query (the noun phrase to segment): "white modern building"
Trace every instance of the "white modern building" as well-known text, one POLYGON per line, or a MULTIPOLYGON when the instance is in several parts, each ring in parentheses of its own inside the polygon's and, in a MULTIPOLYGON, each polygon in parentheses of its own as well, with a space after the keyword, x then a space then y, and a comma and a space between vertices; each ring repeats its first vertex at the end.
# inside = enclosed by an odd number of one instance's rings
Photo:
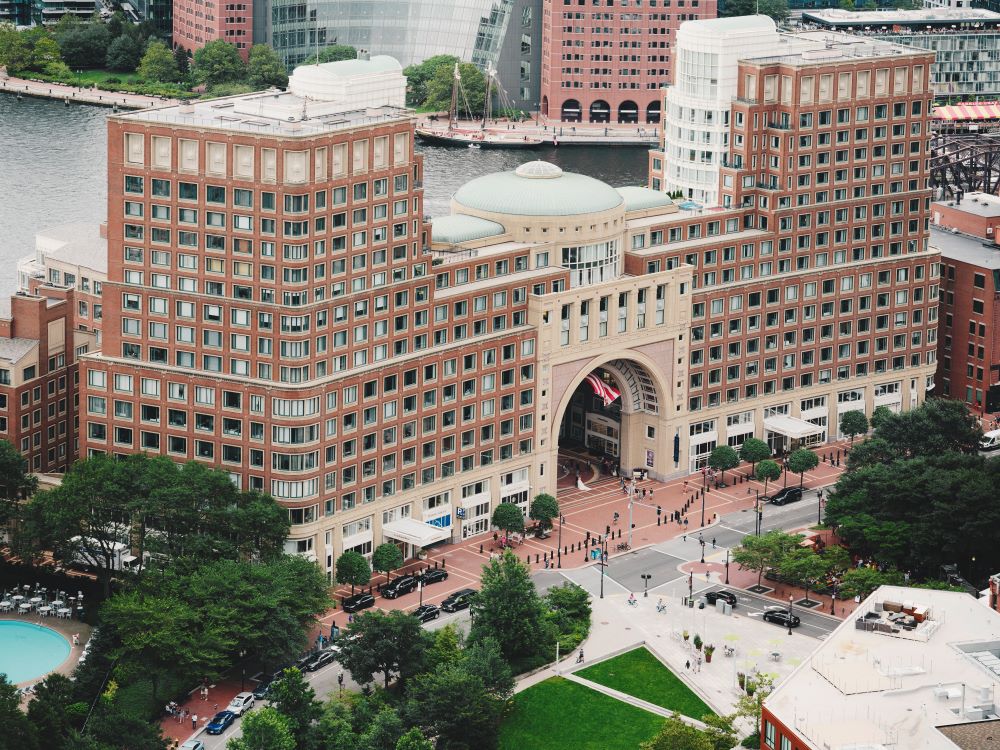
MULTIPOLYGON (((680 26, 677 36, 673 85, 665 90, 661 164, 652 163, 652 187, 670 193, 681 192, 683 196, 707 207, 719 205, 719 171, 729 145, 730 124, 729 119, 730 107, 737 95, 739 61, 796 54, 811 49, 822 49, 829 40, 814 33, 789 34, 779 33, 773 19, 764 15, 751 16, 689 21, 680 26)), ((840 42, 845 35, 835 35, 840 42)))

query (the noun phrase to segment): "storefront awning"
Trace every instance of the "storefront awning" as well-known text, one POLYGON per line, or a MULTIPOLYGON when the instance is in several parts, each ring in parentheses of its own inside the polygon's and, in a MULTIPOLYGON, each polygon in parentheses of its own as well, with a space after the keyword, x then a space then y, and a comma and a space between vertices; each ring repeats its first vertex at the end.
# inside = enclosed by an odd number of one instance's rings
POLYGON ((382 530, 385 537, 408 543, 420 547, 424 547, 450 537, 450 529, 439 527, 410 518, 403 518, 382 525, 382 530))
POLYGON ((777 415, 765 418, 764 425, 765 429, 793 439, 802 439, 806 437, 822 433, 824 428, 807 421, 785 415, 777 415))

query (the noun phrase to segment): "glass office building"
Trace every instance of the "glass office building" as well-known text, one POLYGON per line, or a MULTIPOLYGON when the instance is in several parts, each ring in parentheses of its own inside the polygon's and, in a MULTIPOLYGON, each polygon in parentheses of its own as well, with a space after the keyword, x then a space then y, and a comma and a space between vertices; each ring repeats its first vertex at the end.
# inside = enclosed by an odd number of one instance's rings
POLYGON ((321 48, 333 44, 345 44, 369 51, 373 55, 390 55, 406 66, 440 54, 451 54, 484 68, 491 66, 498 70, 498 78, 515 106, 524 109, 534 108, 538 98, 538 86, 542 0, 328 0, 266 0, 255 7, 254 40, 271 44, 290 69, 321 48))

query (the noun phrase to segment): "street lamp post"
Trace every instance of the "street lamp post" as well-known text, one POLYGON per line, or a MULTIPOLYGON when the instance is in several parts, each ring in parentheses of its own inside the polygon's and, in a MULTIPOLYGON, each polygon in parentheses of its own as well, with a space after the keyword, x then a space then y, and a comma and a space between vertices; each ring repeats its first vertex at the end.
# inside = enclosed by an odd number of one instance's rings
POLYGON ((823 492, 821 488, 817 494, 818 501, 817 516, 817 525, 821 525, 822 521, 823 492))
POLYGON ((417 586, 419 594, 419 606, 423 607, 422 606, 423 588, 423 583, 420 579, 417 586))
POLYGON ((689 598, 688 596, 689 602, 693 597, 693 571, 689 573, 689 598))
POLYGON ((651 574, 645 573, 640 575, 644 582, 644 598, 648 598, 648 581, 652 578, 651 574))
POLYGON ((606 563, 605 565, 605 555, 607 547, 607 535, 604 535, 603 539, 600 540, 599 545, 599 550, 601 557, 600 556, 599 566, 601 570, 600 589, 600 599, 604 599, 604 580, 606 563))
POLYGON ((701 550, 701 559, 700 561, 703 565, 705 562, 704 552, 706 543, 703 538, 698 541, 700 542, 701 550))
POLYGON ((793 602, 794 598, 793 595, 789 595, 788 622, 788 635, 792 635, 792 622, 793 602))
POLYGON ((703 490, 701 501, 702 499, 701 508, 701 527, 703 528, 705 525, 705 494, 703 490))
POLYGON ((241 649, 239 653, 239 656, 241 660, 241 692, 245 692, 245 671, 246 671, 244 659, 246 655, 246 651, 241 649))
POLYGON ((833 580, 833 592, 831 598, 831 615, 835 615, 835 605, 837 594, 837 588, 840 581, 835 577, 833 580))
POLYGON ((557 568, 561 568, 561 549, 562 551, 561 536, 562 526, 564 521, 564 517, 560 512, 559 523, 558 539, 557 558, 557 568))
POLYGON ((730 581, 729 580, 729 562, 730 552, 728 548, 726 552, 725 573, 725 584, 729 585, 730 581))

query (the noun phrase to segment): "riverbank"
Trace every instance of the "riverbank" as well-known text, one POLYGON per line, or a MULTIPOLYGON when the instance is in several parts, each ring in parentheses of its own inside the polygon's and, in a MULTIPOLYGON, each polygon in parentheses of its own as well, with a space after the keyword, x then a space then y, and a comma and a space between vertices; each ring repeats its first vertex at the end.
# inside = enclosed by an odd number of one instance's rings
MULTIPOLYGON (((516 140, 526 137, 541 139, 544 145, 555 146, 658 146, 660 133, 657 125, 578 123, 548 123, 540 118, 516 122, 501 120, 493 121, 483 130, 479 121, 461 121, 456 124, 457 129, 466 132, 483 132, 487 134, 516 140)), ((444 135, 448 132, 448 123, 445 115, 436 120, 421 119, 417 126, 444 135)))
POLYGON ((0 79, 0 92, 12 95, 61 100, 67 103, 79 103, 125 109, 142 109, 179 104, 178 100, 119 92, 113 92, 90 88, 80 88, 62 84, 10 77, 0 79))

